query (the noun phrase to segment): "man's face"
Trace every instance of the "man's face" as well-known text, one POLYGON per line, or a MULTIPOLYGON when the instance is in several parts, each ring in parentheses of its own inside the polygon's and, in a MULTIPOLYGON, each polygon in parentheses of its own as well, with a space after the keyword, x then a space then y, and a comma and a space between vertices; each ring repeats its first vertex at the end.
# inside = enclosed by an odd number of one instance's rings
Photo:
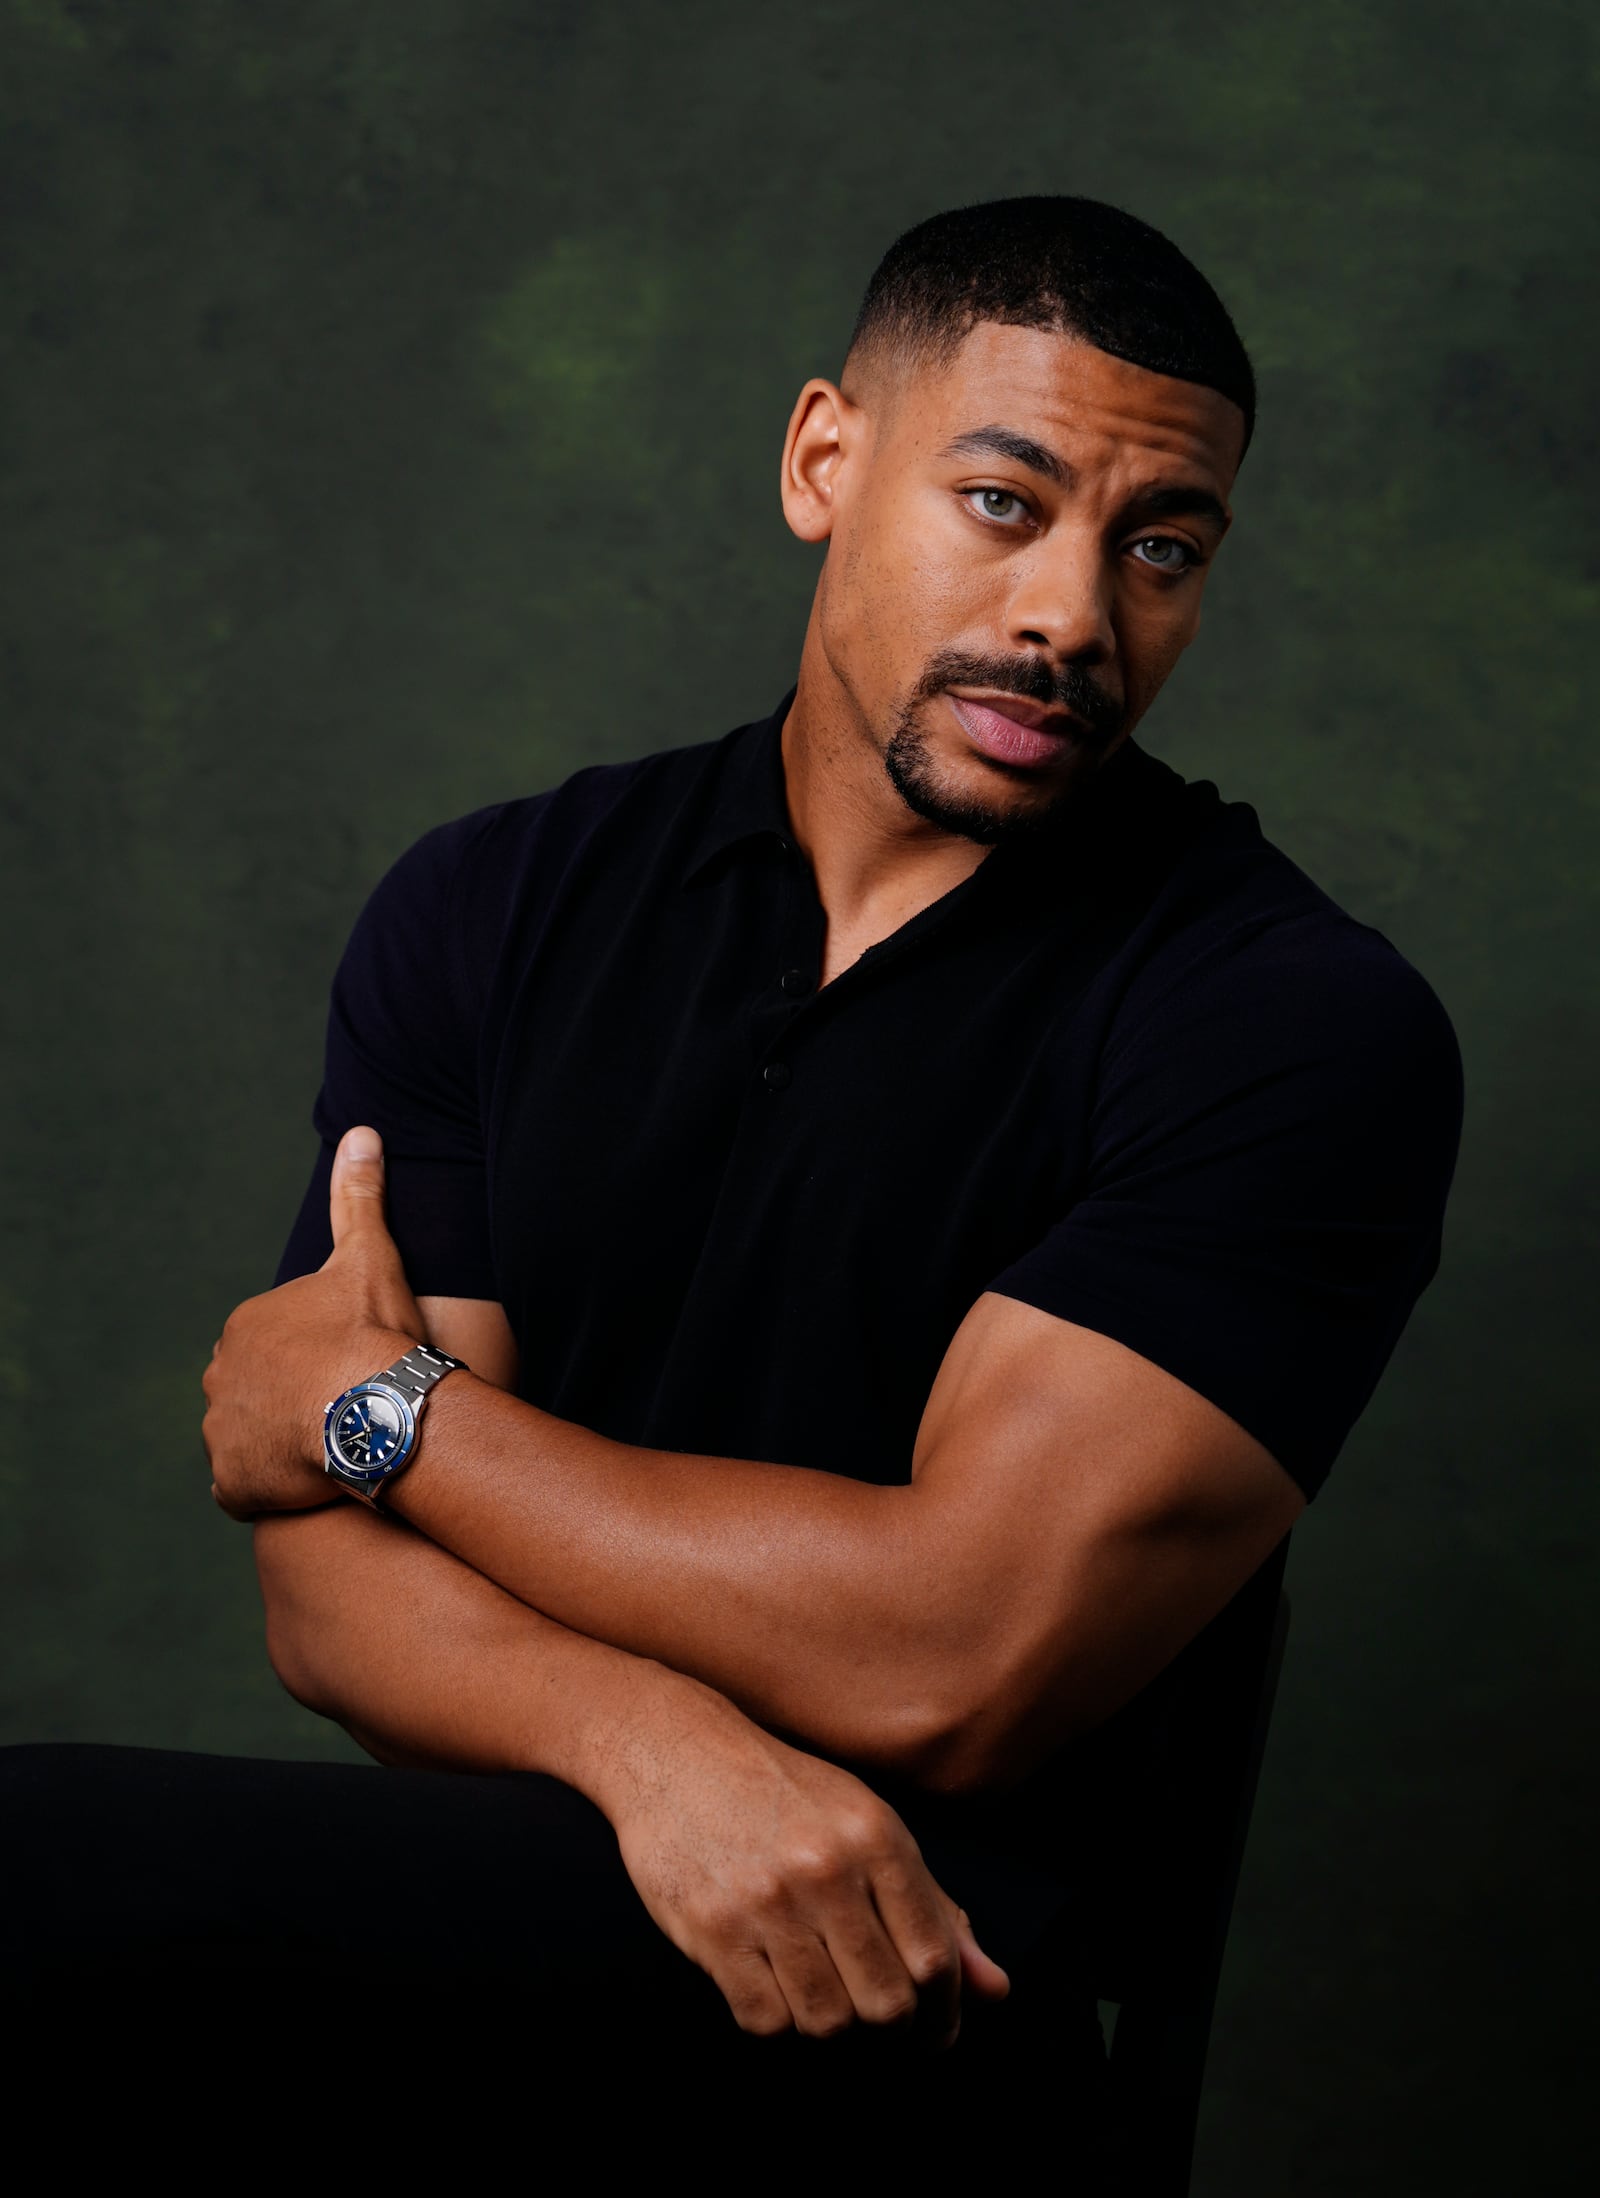
POLYGON ((1018 836, 1045 822, 1132 732, 1196 631, 1208 564, 1232 518, 1225 506, 1244 436, 1243 412, 1218 392, 1125 363, 1071 336, 980 322, 948 365, 880 385, 869 377, 847 414, 826 529, 829 545, 816 603, 816 638, 862 732, 877 746, 892 782, 910 808, 945 829, 983 843, 1018 836))

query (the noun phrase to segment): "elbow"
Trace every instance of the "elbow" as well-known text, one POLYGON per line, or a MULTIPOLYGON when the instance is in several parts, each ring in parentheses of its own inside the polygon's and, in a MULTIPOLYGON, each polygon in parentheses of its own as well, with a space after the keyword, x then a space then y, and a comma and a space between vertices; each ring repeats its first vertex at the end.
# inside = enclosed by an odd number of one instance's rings
POLYGON ((253 1532, 258 1579, 262 1598, 267 1656, 276 1678, 295 1701, 318 1714, 327 1714, 315 1663, 309 1652, 306 1626, 281 1569, 274 1563, 272 1535, 263 1531, 264 1521, 253 1532))
POLYGON ((1061 1679, 1042 1691, 1036 1673, 1002 1663, 985 1668, 975 1659, 922 1692, 914 1707, 903 1706, 898 1716, 886 1722, 878 1753, 882 1766, 921 1791, 947 1798, 969 1799, 1002 1794, 1020 1785, 1056 1748, 1092 1728, 1098 1719, 1084 1706, 1075 1705, 1061 1679))
POLYGON ((1032 1765, 1017 1748, 1017 1720, 1008 1714, 1004 1693, 938 1687, 898 1691, 894 1700, 880 1704, 858 1751, 862 1760, 921 1791, 946 1797, 968 1798, 1003 1791, 1018 1781, 1032 1765))
POLYGON ((320 1714, 327 1714, 311 1661, 306 1655, 296 1627, 275 1616, 269 1605, 265 1631, 268 1660, 279 1682, 290 1696, 304 1707, 320 1714))
POLYGON ((1009 1720, 995 1712, 931 1721, 914 1746, 903 1748, 891 1768, 918 1790, 941 1797, 968 1799, 1002 1793, 1019 1783, 1033 1766, 1033 1758, 1017 1744, 1017 1735, 1009 1720))

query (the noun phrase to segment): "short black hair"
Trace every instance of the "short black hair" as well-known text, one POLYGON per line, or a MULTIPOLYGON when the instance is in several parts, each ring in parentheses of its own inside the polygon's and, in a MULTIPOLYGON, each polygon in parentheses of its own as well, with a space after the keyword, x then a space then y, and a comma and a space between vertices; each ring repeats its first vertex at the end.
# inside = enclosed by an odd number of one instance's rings
POLYGON ((1252 366, 1232 320, 1210 283, 1168 237, 1136 216, 1096 199, 1078 196, 1026 196, 989 201, 932 215, 895 239, 871 276, 848 346, 850 356, 888 356, 913 367, 945 364, 978 321, 1059 330, 1134 365, 1213 388, 1242 408, 1246 424, 1241 459, 1253 432, 1256 396, 1252 366))

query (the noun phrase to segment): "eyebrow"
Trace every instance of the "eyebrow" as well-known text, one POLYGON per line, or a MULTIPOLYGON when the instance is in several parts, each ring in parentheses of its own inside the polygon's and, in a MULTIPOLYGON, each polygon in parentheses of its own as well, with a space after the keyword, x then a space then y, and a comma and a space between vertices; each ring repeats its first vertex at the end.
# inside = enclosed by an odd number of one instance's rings
MULTIPOLYGON (((949 457, 990 455, 1006 458, 1068 490, 1076 486, 1076 472, 1066 460, 1036 439, 1000 425, 992 424, 963 432, 946 444, 939 455, 949 457)), ((1196 484, 1155 484, 1130 498, 1118 516, 1123 523, 1187 516, 1206 522, 1220 535, 1228 528, 1229 516, 1222 502, 1210 491, 1196 484)))

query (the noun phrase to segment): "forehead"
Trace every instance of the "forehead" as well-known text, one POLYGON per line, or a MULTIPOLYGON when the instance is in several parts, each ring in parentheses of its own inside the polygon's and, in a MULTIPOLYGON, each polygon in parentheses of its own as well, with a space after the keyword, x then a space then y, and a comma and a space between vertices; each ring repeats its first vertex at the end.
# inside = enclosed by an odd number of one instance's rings
POLYGON ((901 393, 896 425, 911 429, 922 448, 931 451, 953 436, 995 421, 1090 461, 1141 452, 1186 463, 1209 477, 1223 496, 1234 478, 1244 434, 1244 414, 1219 391, 1117 359, 1073 335, 980 321, 946 367, 915 374, 901 393))

